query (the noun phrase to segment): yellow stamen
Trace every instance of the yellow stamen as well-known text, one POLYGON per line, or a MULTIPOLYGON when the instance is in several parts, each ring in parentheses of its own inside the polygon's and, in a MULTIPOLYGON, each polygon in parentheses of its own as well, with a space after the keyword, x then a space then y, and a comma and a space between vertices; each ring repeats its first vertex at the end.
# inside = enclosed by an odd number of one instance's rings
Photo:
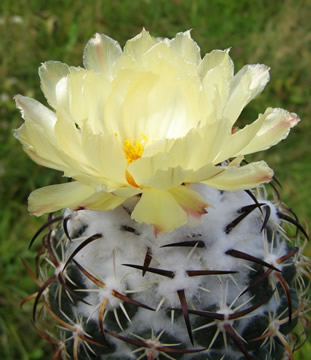
POLYGON ((126 159, 128 163, 131 163, 138 159, 142 156, 146 142, 147 142, 147 137, 142 134, 139 136, 139 140, 135 139, 131 141, 127 138, 124 142, 123 149, 126 159))

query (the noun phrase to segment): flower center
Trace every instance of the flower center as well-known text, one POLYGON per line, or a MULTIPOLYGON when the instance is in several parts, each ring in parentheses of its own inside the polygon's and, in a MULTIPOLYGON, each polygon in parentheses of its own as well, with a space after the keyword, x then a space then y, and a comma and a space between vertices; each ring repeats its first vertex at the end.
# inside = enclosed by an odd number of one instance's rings
POLYGON ((145 135, 141 134, 138 139, 131 140, 127 139, 124 142, 123 149, 126 159, 128 163, 131 163, 140 158, 141 158, 142 155, 147 141, 147 137, 145 135))

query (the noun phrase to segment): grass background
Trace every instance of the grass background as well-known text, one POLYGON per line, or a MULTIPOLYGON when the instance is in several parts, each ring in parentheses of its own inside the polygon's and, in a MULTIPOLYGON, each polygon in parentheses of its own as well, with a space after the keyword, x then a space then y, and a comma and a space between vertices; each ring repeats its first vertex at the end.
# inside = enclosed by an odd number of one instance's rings
MULTIPOLYGON (((32 163, 23 152, 21 147, 12 135, 12 130, 20 126, 22 121, 12 98, 17 93, 34 97, 45 104, 36 70, 42 61, 54 59, 73 65, 81 65, 83 48, 87 41, 95 32, 104 33, 116 39, 123 45, 127 39, 136 35, 144 27, 155 36, 172 37, 177 32, 192 28, 192 36, 200 45, 202 54, 216 48, 224 49, 232 46, 231 54, 237 70, 247 63, 264 63, 271 67, 271 80, 264 92, 243 111, 241 118, 244 123, 252 121, 269 106, 285 108, 298 113, 303 120, 291 133, 288 139, 266 152, 253 155, 252 159, 265 159, 274 169, 283 186, 282 197, 303 219, 311 218, 311 192, 310 188, 311 162, 310 142, 311 138, 311 73, 310 69, 311 41, 311 2, 307 0, 154 0, 66 0, 0 0, 0 9, 0 198, 1 202, 0 213, 0 358, 6 360, 46 359, 51 357, 50 350, 31 328, 31 306, 26 305, 22 311, 19 307, 21 300, 35 290, 32 280, 27 276, 19 258, 21 254, 28 261, 33 260, 33 253, 26 250, 29 240, 43 220, 28 216, 26 206, 27 196, 33 189, 60 181, 60 174, 32 163)), ((300 352, 295 354, 295 359, 310 359, 311 341, 300 352)))

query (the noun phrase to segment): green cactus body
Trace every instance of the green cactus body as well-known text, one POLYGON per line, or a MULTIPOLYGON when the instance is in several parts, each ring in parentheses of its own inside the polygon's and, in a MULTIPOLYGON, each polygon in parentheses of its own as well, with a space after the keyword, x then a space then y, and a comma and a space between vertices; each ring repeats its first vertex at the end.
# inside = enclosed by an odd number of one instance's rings
POLYGON ((193 184, 194 188, 212 205, 200 223, 180 227, 171 232, 155 236, 152 226, 135 222, 130 215, 136 200, 132 199, 113 211, 66 210, 63 216, 56 218, 51 217, 43 228, 47 231, 38 252, 38 267, 40 290, 35 300, 34 317, 46 316, 47 329, 37 331, 55 348, 55 359, 105 359, 110 360, 153 359, 240 360, 244 359, 277 360, 293 358, 292 352, 295 345, 294 329, 300 326, 307 303, 306 296, 308 286, 302 275, 310 270, 308 260, 301 254, 307 236, 295 217, 278 200, 268 201, 265 187, 260 187, 252 191, 220 191, 207 186, 193 184), (293 232, 293 223, 297 228, 297 233, 293 232))

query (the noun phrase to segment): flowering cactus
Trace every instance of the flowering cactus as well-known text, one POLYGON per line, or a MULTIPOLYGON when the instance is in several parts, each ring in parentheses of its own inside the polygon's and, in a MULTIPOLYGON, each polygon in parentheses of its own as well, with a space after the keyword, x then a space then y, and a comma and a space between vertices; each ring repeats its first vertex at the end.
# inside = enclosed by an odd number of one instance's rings
POLYGON ((72 181, 35 190, 29 196, 29 212, 38 215, 66 209, 61 216, 50 215, 48 221, 36 234, 33 241, 47 228, 37 258, 37 275, 26 267, 39 286, 34 305, 34 319, 40 306, 61 327, 57 334, 48 327, 37 332, 55 347, 55 359, 220 359, 293 359, 294 327, 301 322, 307 304, 306 295, 309 284, 303 280, 309 269, 309 263, 302 254, 307 234, 294 215, 280 200, 274 182, 273 172, 264 161, 245 163, 244 156, 270 147, 286 137, 299 120, 297 115, 281 109, 269 108, 250 125, 238 130, 235 124, 243 108, 263 90, 269 79, 269 68, 264 65, 245 65, 235 76, 229 51, 215 50, 201 58, 199 48, 188 32, 177 34, 174 39, 155 39, 144 30, 126 43, 123 51, 117 42, 106 36, 97 34, 87 43, 84 53, 84 68, 71 67, 55 61, 44 62, 39 71, 42 89, 52 110, 32 99, 18 95, 16 101, 26 122, 14 133, 29 156, 38 164, 61 171, 72 181), (271 182, 277 196, 269 197, 264 184, 271 182), (297 227, 298 232, 293 236, 290 225, 297 227))

